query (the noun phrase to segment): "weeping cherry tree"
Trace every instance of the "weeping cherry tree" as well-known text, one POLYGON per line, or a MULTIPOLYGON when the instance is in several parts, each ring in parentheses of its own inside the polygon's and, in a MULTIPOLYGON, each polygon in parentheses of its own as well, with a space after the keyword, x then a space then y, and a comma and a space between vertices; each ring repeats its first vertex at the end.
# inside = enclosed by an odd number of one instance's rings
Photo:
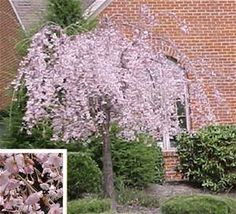
MULTIPOLYGON (((186 70, 181 69, 177 64, 169 60, 164 54, 161 48, 153 47, 150 42, 151 34, 145 30, 140 30, 140 26, 135 29, 132 38, 127 38, 123 32, 115 25, 107 21, 92 31, 73 36, 67 36, 60 27, 51 25, 40 30, 34 37, 28 54, 21 63, 18 76, 15 82, 17 88, 23 81, 27 89, 27 104, 24 119, 24 126, 29 132, 41 122, 46 120, 50 122, 53 133, 52 140, 61 140, 65 142, 70 142, 70 140, 85 139, 94 134, 102 135, 103 143, 103 170, 104 196, 112 199, 114 210, 116 206, 109 132, 112 123, 117 123, 121 129, 120 135, 127 139, 134 139, 139 133, 148 133, 158 140, 167 131, 174 136, 180 132, 178 117, 176 109, 176 101, 185 102, 185 89, 187 84, 190 91, 196 91, 200 84, 190 85, 191 81, 186 78, 186 70)), ((207 103, 203 99, 203 90, 198 90, 198 93, 192 93, 199 101, 207 103)), ((147 14, 145 19, 152 21, 153 17, 147 14)))

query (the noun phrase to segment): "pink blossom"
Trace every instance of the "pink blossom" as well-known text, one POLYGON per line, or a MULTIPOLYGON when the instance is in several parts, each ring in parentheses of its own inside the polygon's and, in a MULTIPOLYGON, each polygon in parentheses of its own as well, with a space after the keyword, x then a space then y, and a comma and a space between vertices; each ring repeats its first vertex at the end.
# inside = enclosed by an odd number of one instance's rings
POLYGON ((48 190, 49 188, 49 184, 45 183, 42 183, 41 185, 40 183, 40 187, 44 190, 48 190))
POLYGON ((6 171, 0 171, 0 186, 6 186, 9 182, 9 173, 6 171))
POLYGON ((11 156, 7 158, 5 164, 6 165, 6 169, 11 173, 18 173, 19 171, 16 161, 14 157, 15 156, 11 156))
POLYGON ((41 163, 42 163, 46 162, 48 158, 48 154, 36 154, 37 157, 40 162, 41 163))
POLYGON ((25 159, 23 155, 24 154, 17 154, 15 155, 15 159, 18 169, 20 170, 18 171, 23 171, 23 169, 25 165, 25 159))
POLYGON ((12 200, 8 201, 7 200, 5 204, 4 202, 3 208, 4 207, 3 211, 8 211, 13 209, 13 205, 14 205, 12 200))
POLYGON ((61 209, 60 204, 53 204, 50 209, 48 213, 49 214, 62 214, 62 207, 61 209))
POLYGON ((53 165, 57 167, 63 166, 62 165, 62 159, 57 155, 59 154, 50 154, 49 158, 48 159, 48 164, 53 165))
POLYGON ((14 178, 10 179, 8 185, 8 189, 11 190, 16 188, 20 186, 20 182, 16 179, 12 179, 14 178))
POLYGON ((38 203, 40 199, 42 196, 42 192, 38 192, 34 193, 30 195, 29 196, 26 200, 25 203, 27 205, 32 205, 38 203))
POLYGON ((26 174, 32 174, 34 172, 34 168, 33 165, 29 165, 25 166, 24 170, 26 174))

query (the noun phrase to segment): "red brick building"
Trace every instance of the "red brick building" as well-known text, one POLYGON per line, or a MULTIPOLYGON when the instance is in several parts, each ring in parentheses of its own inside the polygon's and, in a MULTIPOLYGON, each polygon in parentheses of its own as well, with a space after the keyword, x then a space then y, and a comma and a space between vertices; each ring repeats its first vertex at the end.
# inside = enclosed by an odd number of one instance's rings
MULTIPOLYGON (((188 34, 184 34, 180 31, 178 26, 170 17, 160 16, 158 29, 156 31, 156 35, 167 33, 169 38, 174 41, 178 49, 191 60, 202 59, 206 59, 208 65, 214 72, 217 87, 223 95, 227 108, 224 105, 220 106, 212 99, 212 84, 208 74, 202 74, 209 99, 214 112, 217 116, 217 122, 225 124, 231 124, 236 123, 236 21, 236 0, 142 0, 83 0, 85 11, 85 17, 108 16, 112 16, 116 14, 121 14, 120 19, 124 18, 136 22, 140 17, 139 9, 142 4, 148 5, 152 11, 156 14, 174 13, 180 20, 185 20, 190 29, 188 34)), ((0 109, 5 103, 2 93, 4 88, 10 80, 5 74, 10 64, 15 65, 13 48, 15 44, 2 39, 8 35, 16 35, 15 28, 20 27, 17 23, 17 18, 12 7, 8 0, 0 0, 0 18, 1 22, 0 37, 1 54, 0 59, 0 73, 1 77, 0 82, 0 109), (2 11, 7 11, 14 18, 14 22, 10 17, 5 15, 3 19, 2 11), (6 26, 14 26, 6 31, 6 26)), ((164 147, 166 174, 167 180, 173 180, 181 178, 174 171, 178 160, 173 148, 169 145, 164 147)), ((195 111, 194 104, 190 97, 188 105, 185 112, 186 125, 188 129, 195 129, 199 127, 199 122, 195 111)), ((175 50, 166 47, 166 55, 175 58, 177 62, 182 63, 184 65, 175 50)), ((31 2, 28 0, 15 0, 16 11, 19 11, 18 16, 25 7, 17 7, 16 2, 27 2, 31 2)), ((27 23, 27 19, 23 14, 20 22, 27 23)), ((38 7, 33 7, 32 13, 38 12, 38 7)), ((29 17, 33 16, 27 13, 29 17)))
POLYGON ((20 26, 13 8, 12 7, 11 3, 7 0, 1 0, 0 3, 0 109, 3 109, 9 101, 9 99, 6 95, 6 89, 12 79, 12 71, 16 68, 17 64, 16 54, 14 48, 19 38, 19 34, 20 26))
MULTIPOLYGON (((229 124, 236 123, 236 21, 236 2, 233 0, 178 0, 133 0, 127 1, 113 0, 101 10, 102 15, 112 16, 114 14, 122 14, 121 19, 124 17, 128 20, 135 20, 139 19, 139 9, 141 4, 145 4, 149 6, 154 13, 166 13, 170 12, 175 13, 178 18, 186 21, 190 29, 188 34, 183 35, 178 26, 168 17, 160 17, 160 26, 157 30, 157 34, 162 31, 168 33, 170 39, 174 41, 178 49, 191 60, 195 60, 201 58, 206 59, 209 67, 215 72, 217 80, 217 88, 221 91, 228 106, 218 106, 213 100, 211 105, 219 123, 225 123, 229 124)), ((174 170, 177 160, 177 156, 168 148, 165 153, 166 171, 167 180, 178 179, 174 170)), ((190 96, 189 107, 191 114, 191 119, 190 115, 186 115, 189 122, 187 129, 195 129, 199 126, 198 121, 195 117, 195 109, 190 96)), ((208 75, 206 75, 206 83, 207 94, 210 100, 212 95, 211 82, 208 75)), ((166 55, 173 57, 178 61, 180 60, 174 50, 166 49, 166 55)))

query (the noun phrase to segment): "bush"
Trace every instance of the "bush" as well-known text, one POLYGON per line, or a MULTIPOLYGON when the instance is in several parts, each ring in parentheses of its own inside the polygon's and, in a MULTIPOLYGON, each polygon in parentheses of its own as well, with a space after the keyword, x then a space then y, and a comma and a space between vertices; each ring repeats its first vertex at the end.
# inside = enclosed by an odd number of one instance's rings
POLYGON ((46 20, 49 21, 53 22, 59 25, 67 31, 65 32, 69 35, 74 35, 78 33, 91 30, 95 27, 97 23, 96 20, 85 20, 83 17, 83 12, 81 8, 81 1, 77 0, 49 0, 47 14, 46 20))
POLYGON ((102 175, 101 171, 98 167, 95 161, 93 161, 89 155, 85 153, 74 152, 70 152, 69 154, 68 152, 68 196, 69 200, 75 199, 80 197, 85 193, 98 193, 101 191, 102 175))
POLYGON ((77 22, 77 21, 82 19, 82 12, 80 4, 80 1, 76 0, 66 0, 68 1, 62 0, 49 0, 48 7, 48 11, 47 20, 50 21, 54 22, 58 24, 63 28, 68 26, 73 23, 77 22))
POLYGON ((196 195, 194 196, 178 196, 171 199, 167 201, 162 205, 161 210, 163 214, 235 214, 236 212, 236 200, 224 197, 211 196, 205 195, 196 195))
MULTIPOLYGON (((148 137, 144 135, 140 136, 135 142, 129 142, 125 141, 117 136, 119 130, 118 130, 116 126, 113 126, 110 132, 111 142, 112 155, 113 167, 115 176, 116 184, 120 182, 126 186, 133 187, 142 188, 146 187, 149 183, 162 183, 164 179, 163 156, 161 150, 155 143, 152 138, 148 137)), ((93 154, 93 158, 98 164, 102 169, 102 140, 99 138, 93 138, 89 144, 90 149, 93 154)))
POLYGON ((68 204, 68 214, 76 214, 80 213, 82 214, 95 213, 99 213, 106 212, 111 210, 111 204, 110 200, 106 199, 91 199, 87 198, 89 199, 85 199, 70 201, 68 204))
POLYGON ((114 143, 112 148, 113 162, 114 171, 116 176, 123 178, 124 184, 130 187, 135 187, 142 188, 146 186, 151 183, 157 183, 161 182, 163 178, 163 174, 162 167, 157 165, 157 160, 159 164, 162 159, 162 154, 158 147, 152 146, 148 147, 148 146, 141 142, 131 142, 133 143, 125 142, 121 142, 119 143, 114 143))
POLYGON ((120 204, 132 206, 139 206, 151 208, 151 207, 158 208, 160 207, 160 199, 155 196, 150 195, 142 191, 135 189, 122 189, 124 190, 119 190, 117 194, 117 202, 120 204))
POLYGON ((200 185, 213 191, 220 191, 225 190, 232 187, 236 185, 236 126, 222 126, 211 126, 200 130, 195 134, 183 134, 178 137, 177 150, 178 154, 180 158, 180 169, 184 175, 188 178, 190 182, 200 185))

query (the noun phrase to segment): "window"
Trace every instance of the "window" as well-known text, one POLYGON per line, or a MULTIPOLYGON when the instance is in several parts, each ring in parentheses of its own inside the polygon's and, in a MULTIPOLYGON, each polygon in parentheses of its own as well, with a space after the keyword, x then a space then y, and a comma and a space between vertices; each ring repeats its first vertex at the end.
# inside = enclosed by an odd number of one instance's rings
MULTIPOLYGON (((185 101, 185 104, 183 104, 179 101, 177 101, 176 104, 176 109, 178 117, 179 125, 182 130, 184 130, 189 131, 190 127, 189 125, 190 123, 188 116, 189 115, 188 110, 188 109, 185 101)), ((160 142, 159 143, 163 149, 164 150, 175 150, 175 137, 172 137, 169 132, 169 130, 165 130, 163 134, 162 141, 160 142)))
MULTIPOLYGON (((184 103, 179 100, 176 101, 176 111, 179 123, 179 125, 182 130, 189 131, 190 129, 189 109, 188 102, 188 91, 187 84, 184 88, 185 99, 184 103)), ((163 132, 162 141, 158 143, 160 143, 163 150, 175 150, 175 137, 172 137, 170 134, 170 130, 164 130, 163 132)), ((177 61, 175 58, 167 56, 169 57, 166 57, 177 65, 177 61)))

